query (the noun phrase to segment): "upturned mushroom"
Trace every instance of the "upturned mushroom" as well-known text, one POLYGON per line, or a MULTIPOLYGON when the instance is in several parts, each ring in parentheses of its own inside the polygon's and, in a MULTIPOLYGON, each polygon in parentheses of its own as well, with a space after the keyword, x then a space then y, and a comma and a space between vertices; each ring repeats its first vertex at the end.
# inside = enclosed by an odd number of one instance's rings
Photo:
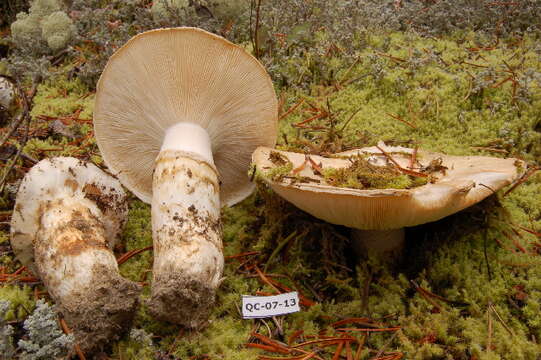
POLYGON ((126 195, 119 181, 106 174, 94 165, 74 158, 61 157, 39 161, 25 176, 18 191, 11 223, 11 244, 17 258, 24 265, 41 278, 83 351, 89 353, 99 350, 129 327, 137 304, 138 285, 121 277, 112 249, 116 242, 127 215, 126 195))
POLYGON ((259 146, 274 146, 277 127, 277 101, 271 80, 262 65, 243 49, 218 36, 196 28, 173 28, 145 32, 134 37, 111 57, 98 83, 94 115, 95 134, 104 161, 123 184, 142 200, 151 204, 154 257, 150 310, 157 318, 191 327, 197 326, 206 320, 222 276, 224 262, 221 236, 220 205, 230 206, 247 197, 254 189, 247 176, 252 152, 259 146))
POLYGON ((398 252, 404 243, 404 228, 438 220, 473 205, 503 187, 513 182, 521 173, 525 163, 513 158, 504 159, 480 156, 453 156, 402 147, 387 146, 381 142, 377 146, 351 150, 327 157, 275 150, 270 148, 260 147, 253 153, 253 162, 260 177, 279 195, 299 208, 322 220, 352 228, 352 237, 358 246, 382 256, 389 253, 398 252))

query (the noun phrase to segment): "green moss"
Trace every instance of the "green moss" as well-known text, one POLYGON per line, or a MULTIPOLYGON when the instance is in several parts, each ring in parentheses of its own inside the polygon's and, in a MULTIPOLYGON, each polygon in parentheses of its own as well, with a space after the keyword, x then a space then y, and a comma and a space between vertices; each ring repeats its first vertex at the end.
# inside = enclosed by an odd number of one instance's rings
MULTIPOLYGON (((241 295, 275 291, 245 267, 256 264, 282 283, 318 303, 295 314, 280 317, 283 338, 272 321, 267 322, 274 338, 287 341, 287 337, 302 329, 306 339, 323 331, 335 335, 331 323, 345 318, 369 316, 387 326, 401 326, 394 339, 390 332, 368 336, 363 359, 368 359, 384 346, 390 351, 401 351, 406 359, 535 359, 540 349, 535 339, 541 339, 541 258, 535 251, 536 237, 520 230, 519 225, 539 232, 541 228, 541 173, 537 173, 506 196, 499 194, 503 209, 493 198, 463 212, 434 223, 407 229, 406 251, 400 264, 382 264, 353 253, 347 229, 322 222, 288 204, 260 183, 254 195, 232 208, 223 209, 224 255, 229 256, 258 250, 259 254, 227 259, 222 283, 207 327, 198 331, 182 331, 177 326, 153 320, 146 307, 151 279, 152 251, 138 254, 120 266, 121 274, 134 281, 145 282, 141 304, 134 319, 134 327, 154 335, 151 343, 141 343, 127 336, 113 346, 115 359, 154 358, 156 351, 169 352, 179 358, 254 359, 265 352, 244 348, 254 330, 269 336, 266 325, 259 321, 241 319, 238 310, 241 295), (415 290, 410 280, 430 291, 451 301, 428 300, 415 290), (495 311, 490 310, 493 329, 490 333, 492 348, 487 350, 489 335, 487 319, 490 304, 495 311), (519 251, 515 243, 520 244, 528 253, 519 251), (515 236, 511 227, 522 235, 515 236)), ((297 58, 288 58, 278 65, 296 75, 295 81, 311 73, 316 81, 305 92, 296 87, 278 89, 285 100, 284 110, 296 104, 300 97, 326 110, 328 100, 336 122, 331 130, 299 129, 291 125, 313 116, 313 110, 306 103, 280 121, 280 142, 286 134, 289 144, 305 152, 324 143, 328 152, 348 146, 362 147, 383 140, 400 144, 419 143, 421 148, 453 154, 504 156, 501 152, 481 151, 472 147, 494 148, 533 162, 541 157, 541 133, 536 129, 541 111, 539 84, 526 78, 526 68, 541 71, 535 49, 538 40, 525 35, 518 46, 502 38, 495 50, 467 51, 467 47, 477 47, 472 33, 463 33, 444 39, 424 38, 411 34, 374 32, 365 34, 366 44, 356 52, 360 62, 347 71, 353 60, 329 54, 328 64, 312 54, 297 58), (519 96, 512 98, 512 85, 509 81, 497 86, 506 74, 503 59, 513 67, 521 79, 519 96), (387 114, 396 115, 416 125, 412 128, 387 114), (491 67, 498 71, 486 72, 487 68, 468 65, 464 62, 491 67), (343 82, 341 87, 328 86, 337 79, 343 82), (351 116, 351 120, 343 132, 338 131, 351 116), (403 59, 395 61, 381 54, 403 59)), ((38 115, 66 116, 82 108, 81 119, 91 119, 93 97, 79 81, 58 78, 39 86, 32 112, 35 124, 39 124, 38 115)), ((119 253, 152 245, 150 206, 132 198, 128 222, 123 234, 119 253)), ((45 156, 96 151, 95 145, 84 149, 69 144, 69 140, 59 137, 30 141, 25 149, 30 155, 45 156), (57 152, 43 151, 57 146, 65 148, 57 152)), ((30 311, 33 303, 30 288, 9 284, 0 288, 0 298, 12 297, 30 311)), ((291 174, 292 164, 276 164, 275 173, 259 175, 278 177, 291 174)), ((315 127, 330 127, 329 119, 321 118, 309 123, 315 127)), ((27 316, 22 306, 12 308, 14 318, 27 316)), ((332 358, 334 346, 319 355, 326 359, 332 358)), ((90 124, 81 125, 82 134, 91 131, 90 124)), ((407 186, 408 179, 401 178, 395 186, 407 186)), ((325 34, 318 33, 315 41, 325 41, 325 34)), ((96 152, 91 155, 96 162, 101 161, 96 152)))
POLYGON ((425 185, 428 182, 426 178, 415 178, 409 175, 403 174, 392 165, 386 166, 373 166, 365 158, 359 157, 353 160, 351 165, 345 168, 336 169, 334 168, 327 168, 323 169, 324 180, 330 185, 340 187, 359 189, 408 189, 417 186, 425 185))
POLYGON ((55 117, 69 115, 73 114, 75 111, 80 110, 79 118, 84 119, 91 119, 94 103, 94 95, 90 93, 88 88, 78 79, 69 80, 64 77, 56 77, 45 82, 40 85, 34 98, 34 105, 32 109, 31 114, 34 118, 40 115, 55 117))
MULTIPOLYGON (((378 41, 358 53, 359 63, 348 72, 348 64, 341 65, 337 78, 358 79, 339 91, 327 88, 325 97, 320 95, 321 90, 314 85, 309 98, 311 103, 324 103, 327 98, 338 119, 347 120, 346 114, 358 113, 352 119, 345 136, 348 143, 355 142, 363 132, 369 135, 369 143, 373 144, 379 140, 390 141, 415 141, 424 149, 459 155, 482 153, 471 146, 491 147, 490 142, 499 140, 503 149, 530 160, 541 157, 541 133, 533 130, 541 108, 541 96, 538 83, 528 80, 528 73, 541 71, 535 52, 535 39, 525 38, 510 66, 517 67, 520 63, 521 96, 512 97, 513 89, 510 81, 497 85, 506 78, 502 74, 506 68, 504 61, 509 50, 505 45, 493 50, 473 53, 467 50, 470 41, 467 36, 460 45, 453 40, 424 38, 410 34, 374 35, 370 36, 374 40, 379 36, 388 43, 388 50, 381 49, 378 41), (413 124, 414 129, 388 115, 396 115, 413 124), (478 68, 464 63, 481 64, 478 68), (389 56, 404 60, 395 62, 389 56), (479 54, 483 60, 475 59, 479 54), (495 69, 487 74, 487 69, 495 69)), ((301 111, 296 111, 279 124, 290 141, 297 138, 300 130, 308 141, 316 142, 322 137, 316 132, 296 129, 291 125, 310 117, 301 111)), ((309 123, 314 126, 328 125, 327 120, 323 119, 309 123)), ((295 102, 298 97, 292 97, 291 104, 295 102)), ((499 153, 488 152, 493 157, 499 153)))
POLYGON ((5 316, 5 321, 19 320, 23 319, 33 311, 35 303, 31 287, 25 286, 22 287, 14 284, 3 284, 0 288, 0 299, 10 301, 10 307, 5 316))
MULTIPOLYGON (((152 245, 152 235, 150 210, 150 206, 138 200, 130 201, 129 216, 122 235, 122 242, 125 246, 125 251, 129 251, 144 248, 152 245)), ((147 251, 137 255, 120 266, 120 273, 125 277, 135 281, 151 280, 152 251, 147 251)))

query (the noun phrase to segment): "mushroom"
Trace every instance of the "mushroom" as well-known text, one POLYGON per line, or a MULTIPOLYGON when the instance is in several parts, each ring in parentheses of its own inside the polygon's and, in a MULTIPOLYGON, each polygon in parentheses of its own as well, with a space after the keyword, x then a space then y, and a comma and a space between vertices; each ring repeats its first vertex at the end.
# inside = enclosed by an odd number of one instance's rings
POLYGON ((327 157, 282 151, 261 147, 255 151, 252 158, 260 177, 279 195, 301 209, 322 220, 351 228, 356 247, 360 247, 384 257, 400 251, 404 241, 404 228, 438 220, 473 205, 516 179, 524 166, 524 162, 511 158, 505 159, 480 156, 453 156, 402 147, 387 146, 381 142, 377 146, 351 150, 327 157), (416 186, 414 182, 404 184, 404 188, 353 188, 339 184, 329 185, 329 169, 347 169, 355 158, 365 159, 374 172, 385 168, 394 168, 397 177, 403 174, 427 178, 416 186), (284 167, 283 172, 279 174, 279 166, 284 167))
POLYGON ((11 245, 19 261, 42 279, 51 297, 58 305, 61 312, 82 350, 89 353, 99 350, 108 342, 116 338, 130 325, 137 303, 138 285, 119 276, 117 261, 112 251, 127 215, 126 195, 119 181, 108 175, 92 164, 68 157, 41 160, 25 175, 18 192, 11 222, 11 245))
POLYGON ((0 111, 4 110, 5 111, 11 110, 13 104, 15 99, 15 88, 12 82, 5 77, 0 75, 0 111))
POLYGON ((255 189, 247 176, 252 152, 259 146, 274 146, 277 128, 277 101, 271 80, 261 64, 241 48, 220 37, 196 28, 174 28, 149 31, 135 36, 111 57, 98 83, 94 113, 95 134, 104 161, 121 182, 144 202, 151 203, 154 256, 150 311, 157 318, 191 327, 199 326, 206 320, 222 276, 224 262, 221 236, 220 205, 231 206, 248 196, 255 189))

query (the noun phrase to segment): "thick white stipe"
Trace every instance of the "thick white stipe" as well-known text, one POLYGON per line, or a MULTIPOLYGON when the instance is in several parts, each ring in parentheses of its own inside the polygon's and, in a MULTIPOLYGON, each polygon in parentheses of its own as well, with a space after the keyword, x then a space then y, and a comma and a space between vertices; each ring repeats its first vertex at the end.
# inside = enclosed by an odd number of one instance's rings
POLYGON ((152 220, 154 251, 154 257, 151 308, 154 315, 162 319, 192 327, 196 326, 206 318, 222 275, 224 262, 221 235, 220 212, 220 191, 218 175, 213 163, 210 139, 205 130, 198 125, 187 123, 179 123, 168 130, 160 153, 157 159, 153 177, 152 220))
POLYGON ((167 129, 165 135, 161 148, 161 152, 168 150, 197 154, 202 159, 212 165, 214 165, 210 138, 206 130, 200 126, 194 123, 184 122, 180 122, 167 129))

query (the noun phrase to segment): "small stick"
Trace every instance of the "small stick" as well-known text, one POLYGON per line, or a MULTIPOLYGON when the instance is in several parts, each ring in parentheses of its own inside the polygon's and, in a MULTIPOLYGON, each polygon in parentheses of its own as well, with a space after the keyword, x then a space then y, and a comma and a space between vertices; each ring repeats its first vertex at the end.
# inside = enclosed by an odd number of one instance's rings
POLYGON ((477 150, 482 150, 487 151, 504 154, 508 154, 508 151, 504 149, 500 149, 488 147, 473 146, 470 148, 477 150))
POLYGON ((279 351, 279 352, 286 353, 290 353, 291 349, 274 340, 270 339, 270 338, 258 333, 253 332, 251 335, 256 338, 264 344, 271 346, 273 346, 280 350, 279 351))
POLYGON ((349 341, 347 341, 345 342, 346 346, 346 356, 347 360, 353 360, 353 356, 351 348, 351 342, 349 341))

